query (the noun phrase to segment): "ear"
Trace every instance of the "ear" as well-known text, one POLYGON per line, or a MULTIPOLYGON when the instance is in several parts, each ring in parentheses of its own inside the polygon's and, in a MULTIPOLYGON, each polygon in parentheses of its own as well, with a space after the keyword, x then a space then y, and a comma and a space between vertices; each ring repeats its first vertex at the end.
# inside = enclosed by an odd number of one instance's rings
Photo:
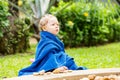
POLYGON ((44 31, 46 31, 46 26, 43 26, 42 29, 44 31))

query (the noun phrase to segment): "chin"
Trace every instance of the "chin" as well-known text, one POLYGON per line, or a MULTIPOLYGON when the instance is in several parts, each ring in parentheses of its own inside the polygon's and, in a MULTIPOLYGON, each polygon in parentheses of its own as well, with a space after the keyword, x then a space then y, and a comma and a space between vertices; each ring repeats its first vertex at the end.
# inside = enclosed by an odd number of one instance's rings
POLYGON ((59 33, 54 33, 54 35, 57 35, 59 33))

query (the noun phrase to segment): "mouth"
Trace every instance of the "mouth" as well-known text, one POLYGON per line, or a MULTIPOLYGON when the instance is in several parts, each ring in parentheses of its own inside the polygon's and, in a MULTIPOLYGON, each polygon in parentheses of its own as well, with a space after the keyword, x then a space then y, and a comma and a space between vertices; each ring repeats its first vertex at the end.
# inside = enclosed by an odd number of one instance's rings
POLYGON ((56 29, 57 32, 60 30, 56 29))

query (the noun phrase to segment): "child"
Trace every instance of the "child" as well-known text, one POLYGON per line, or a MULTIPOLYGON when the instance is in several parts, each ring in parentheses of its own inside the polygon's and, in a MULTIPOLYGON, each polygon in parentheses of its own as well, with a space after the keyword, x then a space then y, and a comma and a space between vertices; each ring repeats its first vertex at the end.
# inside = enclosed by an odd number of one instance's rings
POLYGON ((60 72, 64 72, 66 70, 84 70, 87 68, 83 67, 78 67, 75 63, 73 59, 74 58, 69 57, 65 52, 64 47, 64 45, 59 39, 56 35, 59 33, 59 24, 57 18, 55 16, 48 14, 46 14, 46 15, 42 17, 39 23, 40 27, 42 31, 40 33, 40 37, 41 37, 37 47, 36 52, 35 61, 28 67, 21 70, 20 70, 18 75, 20 76, 25 75, 29 75, 35 73, 33 72, 38 72, 42 70, 45 70, 45 72, 51 71, 52 72, 58 71, 60 72))

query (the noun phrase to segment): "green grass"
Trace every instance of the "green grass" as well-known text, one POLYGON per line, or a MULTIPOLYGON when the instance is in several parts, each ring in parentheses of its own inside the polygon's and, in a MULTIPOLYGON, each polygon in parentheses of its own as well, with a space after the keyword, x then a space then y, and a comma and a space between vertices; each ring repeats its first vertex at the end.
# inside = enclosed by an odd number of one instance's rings
POLYGON ((84 48, 80 48, 74 49, 76 48, 68 49, 67 52, 68 52, 70 56, 74 57, 75 60, 78 65, 80 66, 82 66, 80 65, 85 66, 91 69, 92 68, 110 68, 117 67, 115 68, 119 67, 120 69, 120 43, 111 43, 113 44, 109 44, 97 47, 84 48))
MULTIPOLYGON (((72 57, 75 59, 77 65, 80 66, 85 66, 89 68, 89 69, 96 68, 120 68, 120 42, 118 43, 114 43, 101 46, 96 47, 92 47, 86 48, 88 47, 80 48, 76 48, 66 49, 66 53, 67 53, 72 57)), ((21 68, 25 67, 31 64, 31 62, 29 60, 34 57, 35 50, 35 46, 37 45, 32 45, 31 49, 29 50, 25 53, 12 55, 4 56, 0 56, 0 78, 3 77, 13 77, 17 76, 18 72, 21 68)))

